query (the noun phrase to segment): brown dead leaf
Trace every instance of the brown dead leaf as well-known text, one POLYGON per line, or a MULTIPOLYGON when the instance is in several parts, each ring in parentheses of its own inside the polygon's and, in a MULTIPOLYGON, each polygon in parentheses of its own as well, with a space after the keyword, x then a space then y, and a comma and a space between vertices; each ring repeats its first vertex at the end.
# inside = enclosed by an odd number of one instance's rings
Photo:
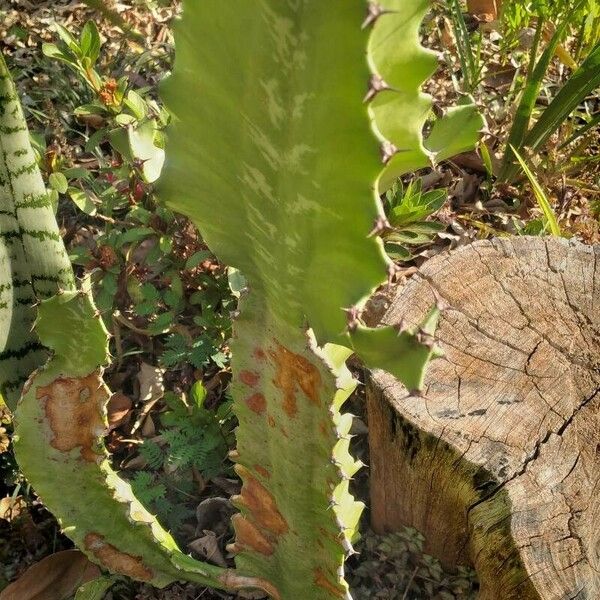
POLYGON ((111 397, 107 406, 109 426, 109 432, 126 422, 129 416, 132 406, 132 402, 129 397, 119 392, 115 392, 111 397))
POLYGON ((141 429, 142 436, 145 438, 150 438, 156 436, 156 428, 151 414, 148 414, 145 419, 141 429))
POLYGON ((139 386, 139 401, 145 404, 155 401, 163 397, 164 393, 164 382, 163 384, 164 369, 145 363, 141 363, 139 372, 137 377, 139 386))
POLYGON ((500 11, 502 0, 467 0, 467 9, 470 14, 484 18, 486 23, 487 22, 497 19, 500 11))
POLYGON ((100 571, 97 566, 91 563, 84 554, 76 550, 67 550, 50 555, 31 567, 16 581, 11 584, 0 593, 0 600, 66 600, 71 597, 82 584, 99 577, 100 571))
POLYGON ((210 531, 204 531, 205 535, 196 539, 188 544, 189 548, 201 557, 211 563, 223 567, 227 567, 227 564, 223 555, 219 547, 218 540, 214 532, 210 531))
POLYGON ((236 511, 229 499, 221 497, 212 497, 204 500, 199 504, 196 510, 197 527, 196 531, 196 535, 200 535, 207 530, 213 531, 216 535, 222 535, 228 530, 231 517, 236 511))
POLYGON ((144 404, 132 428, 131 433, 137 431, 156 402, 162 398, 165 390, 163 378, 165 370, 145 363, 141 363, 140 370, 137 377, 139 388, 139 400, 144 404))
POLYGON ((26 510, 27 506, 25 499, 21 496, 12 497, 5 497, 0 500, 0 519, 10 522, 17 518, 26 510))
POLYGON ((7 432, 6 428, 2 427, 0 427, 0 454, 1 454, 7 451, 10 445, 10 439, 7 433, 7 432))

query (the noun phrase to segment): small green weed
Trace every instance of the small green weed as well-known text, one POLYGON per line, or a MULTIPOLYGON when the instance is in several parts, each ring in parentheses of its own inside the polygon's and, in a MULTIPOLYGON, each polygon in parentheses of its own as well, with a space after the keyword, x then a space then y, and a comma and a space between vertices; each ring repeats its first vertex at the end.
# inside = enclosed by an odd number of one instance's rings
POLYGON ((406 186, 399 179, 386 193, 384 199, 384 207, 391 229, 383 234, 386 251, 392 259, 400 261, 410 261, 413 257, 411 248, 425 244, 431 241, 439 231, 444 230, 445 226, 437 221, 426 220, 442 207, 447 197, 447 192, 444 188, 423 192, 421 179, 417 179, 406 186))
POLYGON ((369 531, 356 546, 360 561, 357 567, 351 571, 350 580, 353 598, 357 600, 423 600, 427 599, 444 600, 476 600, 478 593, 478 586, 473 569, 460 567, 455 575, 445 573, 439 561, 423 552, 424 538, 417 530, 407 527, 399 532, 379 536, 369 531))
POLYGON ((226 400, 214 411, 205 406, 206 388, 198 381, 192 388, 189 398, 169 392, 163 397, 167 408, 160 416, 161 432, 158 438, 145 440, 140 447, 140 455, 147 461, 146 469, 137 472, 131 482, 136 494, 145 505, 156 512, 161 520, 173 530, 177 530, 194 511, 188 507, 190 498, 197 498, 194 489, 194 477, 190 471, 194 470, 207 480, 217 476, 233 476, 232 463, 225 457, 234 444, 233 430, 235 423, 230 400, 226 400))

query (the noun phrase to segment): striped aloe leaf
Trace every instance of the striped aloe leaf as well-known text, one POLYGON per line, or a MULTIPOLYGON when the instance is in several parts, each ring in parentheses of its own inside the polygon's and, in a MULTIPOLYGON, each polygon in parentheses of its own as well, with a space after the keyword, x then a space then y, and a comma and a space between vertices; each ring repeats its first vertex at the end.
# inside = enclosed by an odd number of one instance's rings
POLYGON ((73 289, 74 279, 70 263, 60 236, 49 195, 46 190, 30 144, 28 130, 14 85, 2 56, 0 54, 0 391, 10 407, 14 408, 24 382, 32 371, 44 362, 46 355, 33 330, 34 312, 33 305, 40 299, 49 297, 59 290, 73 289))

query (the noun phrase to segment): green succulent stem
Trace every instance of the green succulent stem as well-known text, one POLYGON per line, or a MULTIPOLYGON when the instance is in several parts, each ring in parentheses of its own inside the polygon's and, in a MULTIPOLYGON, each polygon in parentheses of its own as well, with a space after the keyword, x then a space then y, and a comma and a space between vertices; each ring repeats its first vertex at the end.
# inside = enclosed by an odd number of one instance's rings
MULTIPOLYGON (((175 24, 176 67, 161 91, 174 120, 169 132, 168 159, 159 192, 170 207, 190 217, 220 261, 239 270, 247 282, 233 329, 232 392, 239 424, 233 460, 244 485, 234 501, 240 512, 234 517, 236 570, 222 569, 187 557, 110 466, 103 442, 109 393, 102 380, 102 368, 108 362, 107 334, 87 291, 74 291, 71 268, 56 261, 66 256, 58 233, 39 224, 53 216, 49 205, 28 226, 29 213, 18 214, 4 238, 22 240, 4 252, 12 269, 37 268, 36 257, 43 253, 56 258, 50 267, 58 285, 37 291, 32 276, 28 278, 31 294, 21 299, 28 310, 17 324, 25 332, 34 315, 31 304, 40 300, 34 343, 51 350, 51 359, 31 374, 44 355, 23 369, 28 379, 16 416, 16 454, 23 471, 66 532, 89 557, 107 570, 161 587, 180 579, 224 589, 260 588, 275 600, 351 598, 343 571, 363 507, 349 492, 349 482, 360 465, 349 453, 352 417, 341 410, 356 384, 345 362, 355 352, 370 368, 383 367, 416 391, 421 387, 426 366, 438 353, 432 339, 439 312, 434 308, 415 331, 364 327, 360 314, 368 298, 393 270, 379 236, 386 223, 378 193, 401 174, 426 166, 473 145, 483 122, 468 101, 435 124, 426 142, 421 135, 432 104, 419 88, 435 67, 434 56, 419 45, 418 31, 429 2, 425 0, 382 0, 377 6, 360 0, 261 0, 255 3, 239 0, 184 0, 183 18, 175 24), (362 28, 366 6, 370 16, 362 28)), ((2 140, 10 142, 14 126, 26 131, 12 82, 5 76, 13 97, 3 103, 2 140)), ((29 154, 30 148, 22 137, 16 150, 29 154)), ((10 209, 17 195, 2 191, 10 209)), ((12 168, 4 152, 4 171, 12 168)))

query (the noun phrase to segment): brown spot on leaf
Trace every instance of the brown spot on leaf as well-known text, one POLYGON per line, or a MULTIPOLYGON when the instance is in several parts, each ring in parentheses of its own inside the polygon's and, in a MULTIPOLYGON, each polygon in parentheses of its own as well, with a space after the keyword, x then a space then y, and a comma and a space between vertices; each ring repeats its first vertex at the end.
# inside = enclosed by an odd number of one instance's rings
POLYGON ((271 478, 271 474, 267 469, 260 465, 254 465, 254 468, 258 474, 267 479, 271 478))
POLYGON ((62 452, 68 452, 79 447, 83 459, 92 462, 103 454, 96 448, 98 439, 102 436, 106 428, 102 413, 102 408, 108 399, 108 394, 98 372, 94 372, 83 378, 58 378, 48 385, 37 389, 36 398, 44 402, 44 407, 53 437, 50 443, 53 447, 62 452))
POLYGON ((315 573, 314 581, 315 585, 324 589, 328 592, 334 596, 342 598, 346 598, 346 592, 340 584, 336 585, 328 579, 320 568, 317 568, 314 573, 315 573))
POLYGON ((254 372, 248 371, 240 371, 240 378, 244 384, 250 387, 255 387, 258 383, 260 378, 258 374, 254 372))
POLYGON ((245 400, 248 407, 254 412, 259 415, 264 413, 266 409, 266 400, 263 394, 259 393, 256 393, 249 397, 245 400))
POLYGON ((239 514, 235 514, 232 520, 236 535, 235 543, 229 547, 233 553, 238 553, 247 548, 253 549, 257 552, 266 556, 272 555, 274 551, 274 545, 251 521, 239 514))
POLYGON ((324 437, 328 437, 329 429, 330 425, 329 424, 322 421, 319 425, 319 428, 321 433, 324 437))
POLYGON ((104 536, 96 533, 88 533, 84 539, 84 545, 86 550, 92 553, 97 560, 109 570, 142 581, 149 581, 153 579, 154 575, 152 571, 144 565, 141 557, 137 556, 133 556, 122 552, 112 545, 106 542, 104 536))
POLYGON ((262 361, 266 359, 266 353, 260 348, 256 348, 254 351, 254 355, 257 359, 262 361))
POLYGON ((274 417, 271 415, 269 415, 268 418, 268 423, 271 428, 274 428, 276 424, 274 417))
POLYGON ((238 503, 244 506, 248 509, 253 520, 257 526, 274 534, 279 535, 287 533, 289 527, 285 519, 278 509, 275 499, 267 489, 254 477, 249 470, 240 465, 236 465, 236 470, 243 480, 243 485, 241 493, 237 499, 238 503))
POLYGON ((270 355, 276 364, 277 370, 276 376, 272 383, 283 392, 284 397, 283 406, 285 412, 292 418, 298 413, 296 394, 297 388, 300 388, 313 404, 320 405, 319 393, 318 389, 321 383, 321 376, 317 367, 301 355, 293 353, 277 342, 277 351, 271 351, 270 355))

